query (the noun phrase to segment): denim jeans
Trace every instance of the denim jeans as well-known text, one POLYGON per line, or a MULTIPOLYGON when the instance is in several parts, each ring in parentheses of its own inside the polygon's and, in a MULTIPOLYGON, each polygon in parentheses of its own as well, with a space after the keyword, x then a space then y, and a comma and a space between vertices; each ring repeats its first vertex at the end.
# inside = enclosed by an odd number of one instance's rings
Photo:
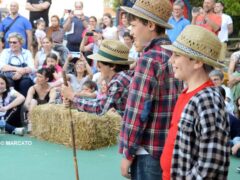
POLYGON ((134 159, 134 160, 131 166, 131 179, 134 180, 161 180, 162 178, 162 174, 160 166, 160 163, 158 159, 154 159, 151 155, 137 155, 134 159))

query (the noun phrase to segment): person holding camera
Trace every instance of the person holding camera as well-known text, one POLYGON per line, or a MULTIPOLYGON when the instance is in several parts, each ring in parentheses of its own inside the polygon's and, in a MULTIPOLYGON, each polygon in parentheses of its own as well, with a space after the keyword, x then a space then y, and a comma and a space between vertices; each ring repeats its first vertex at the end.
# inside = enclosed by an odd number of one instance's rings
POLYGON ((10 33, 8 37, 8 42, 10 46, 10 48, 4 49, 1 54, 0 59, 0 69, 1 73, 5 75, 8 79, 11 85, 12 86, 19 92, 23 95, 26 96, 27 92, 29 88, 32 84, 33 83, 29 75, 30 73, 34 72, 34 65, 31 52, 28 50, 22 48, 22 44, 24 43, 24 40, 22 36, 18 33, 10 33))
POLYGON ((69 50, 70 51, 78 52, 82 39, 82 34, 85 28, 87 28, 88 23, 87 21, 87 17, 85 17, 82 10, 75 10, 71 12, 68 17, 63 26, 64 31, 66 32, 67 38, 67 47, 69 50))

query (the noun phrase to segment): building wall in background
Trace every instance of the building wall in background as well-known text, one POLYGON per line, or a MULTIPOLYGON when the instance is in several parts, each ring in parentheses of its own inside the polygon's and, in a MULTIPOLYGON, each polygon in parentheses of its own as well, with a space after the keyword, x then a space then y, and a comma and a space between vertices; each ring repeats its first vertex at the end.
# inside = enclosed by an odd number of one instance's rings
MULTIPOLYGON (((104 0, 82 0, 84 4, 84 14, 87 16, 91 16, 93 15, 97 17, 98 19, 102 17, 104 8, 104 0)), ((60 17, 62 16, 64 9, 73 9, 75 0, 52 0, 52 4, 49 13, 51 18, 51 15, 57 15, 60 17)), ((22 15, 28 18, 29 17, 29 13, 26 9, 25 11, 25 4, 27 0, 14 0, 19 3, 20 7, 19 11, 21 15, 22 15)), ((6 7, 10 4, 11 0, 1 0, 1 2, 0 7, 2 8, 6 7)))

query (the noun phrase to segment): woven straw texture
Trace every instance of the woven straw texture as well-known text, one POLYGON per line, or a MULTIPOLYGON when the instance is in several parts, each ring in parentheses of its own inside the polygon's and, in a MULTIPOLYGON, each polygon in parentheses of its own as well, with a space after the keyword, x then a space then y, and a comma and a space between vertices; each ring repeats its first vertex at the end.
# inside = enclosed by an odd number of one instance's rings
POLYGON ((137 0, 132 8, 127 7, 123 6, 121 8, 125 11, 136 16, 153 22, 157 24, 166 28, 172 28, 172 26, 167 23, 169 18, 170 18, 172 11, 172 6, 169 0, 137 0))
MULTIPOLYGON (((76 148, 86 150, 92 150, 103 147, 113 145, 117 143, 117 138, 120 130, 120 126, 121 118, 118 114, 111 112, 106 113, 104 116, 99 116, 83 112, 79 112, 76 110, 72 110, 72 119, 74 124, 76 148)), ((52 142, 66 145, 67 146, 72 146, 71 135, 70 122, 70 118, 69 109, 64 108, 63 105, 51 105, 47 104, 45 105, 40 105, 34 108, 30 116, 32 124, 32 135, 40 139, 46 140, 52 142)))
POLYGON ((169 50, 185 55, 194 59, 196 59, 202 61, 206 64, 213 66, 219 67, 223 67, 224 65, 220 63, 218 63, 224 61, 226 49, 225 45, 219 41, 218 37, 213 33, 207 30, 206 29, 196 25, 190 25, 185 28, 172 45, 163 45, 162 47, 169 50))
POLYGON ((128 56, 129 52, 129 48, 126 45, 121 42, 117 40, 104 40, 101 45, 99 50, 98 53, 91 55, 88 56, 88 58, 93 59, 98 61, 102 61, 111 63, 116 64, 130 64, 134 62, 135 61, 131 59, 130 60, 128 56), (103 53, 105 54, 101 54, 101 52, 103 53))

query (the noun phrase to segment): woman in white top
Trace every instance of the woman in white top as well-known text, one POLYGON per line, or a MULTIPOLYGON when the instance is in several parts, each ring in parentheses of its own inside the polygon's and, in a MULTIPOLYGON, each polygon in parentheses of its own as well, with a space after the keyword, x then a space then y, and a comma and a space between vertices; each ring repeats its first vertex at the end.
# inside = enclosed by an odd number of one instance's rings
MULTIPOLYGON (((92 79, 93 74, 91 70, 91 68, 87 62, 84 56, 82 54, 79 59, 76 62, 74 66, 74 74, 67 74, 67 77, 70 82, 74 92, 77 94, 82 90, 82 87, 84 83, 85 82, 92 79)), ((72 58, 70 55, 67 60, 66 60, 64 65, 63 68, 66 72, 69 62, 73 59, 72 58)))
POLYGON ((106 12, 103 16, 103 38, 106 39, 111 39, 118 40, 118 31, 117 27, 113 26, 113 22, 111 14, 107 13, 106 12))
POLYGON ((51 53, 53 53, 57 54, 59 60, 59 53, 53 50, 53 43, 52 38, 46 37, 42 39, 42 47, 37 53, 35 57, 34 64, 36 69, 38 70, 42 68, 45 61, 47 55, 51 53))

